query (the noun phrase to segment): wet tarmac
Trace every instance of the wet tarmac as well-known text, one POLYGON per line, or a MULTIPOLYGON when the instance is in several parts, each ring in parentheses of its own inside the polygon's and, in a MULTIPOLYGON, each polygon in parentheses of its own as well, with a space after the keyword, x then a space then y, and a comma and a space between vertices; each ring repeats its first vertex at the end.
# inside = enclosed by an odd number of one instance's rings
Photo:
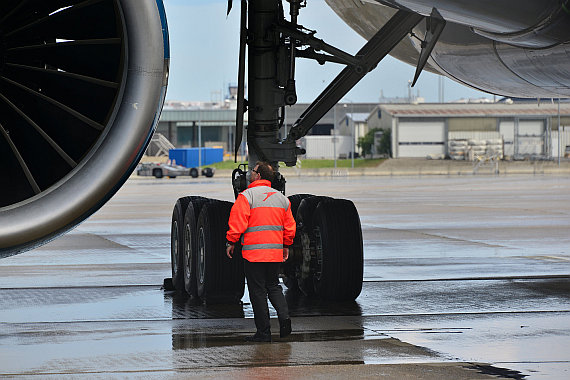
POLYGON ((570 373, 570 178, 550 176, 466 177, 423 177, 290 178, 287 193, 315 193, 353 200, 360 212, 364 237, 365 281, 360 297, 352 303, 330 303, 287 292, 286 297, 290 306, 294 331, 291 337, 268 344, 246 344, 242 339, 253 332, 252 310, 247 295, 237 305, 204 305, 161 289, 163 279, 170 276, 169 250, 171 209, 178 197, 191 194, 233 200, 229 179, 131 179, 107 205, 71 233, 35 251, 0 260, 0 377, 58 378, 62 375, 95 378, 348 378, 421 378, 440 379, 508 377, 512 378, 567 379, 570 373))

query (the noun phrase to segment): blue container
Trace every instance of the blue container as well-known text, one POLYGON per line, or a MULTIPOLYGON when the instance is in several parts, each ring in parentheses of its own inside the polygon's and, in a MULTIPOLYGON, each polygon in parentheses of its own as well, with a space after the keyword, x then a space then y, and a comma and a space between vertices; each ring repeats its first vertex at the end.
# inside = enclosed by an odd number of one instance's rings
POLYGON ((169 157, 171 160, 175 160, 176 164, 181 165, 188 168, 197 167, 199 166, 199 152, 201 149, 202 166, 206 166, 214 163, 223 161, 223 148, 178 148, 169 150, 169 157))

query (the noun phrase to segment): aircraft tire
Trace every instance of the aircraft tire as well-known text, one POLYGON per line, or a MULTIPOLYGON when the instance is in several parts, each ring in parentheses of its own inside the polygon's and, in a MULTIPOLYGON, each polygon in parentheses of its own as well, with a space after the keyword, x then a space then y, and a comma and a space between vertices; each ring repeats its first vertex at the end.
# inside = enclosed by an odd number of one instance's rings
POLYGON ((314 279, 315 293, 322 298, 339 301, 355 300, 361 292, 363 276, 363 246, 361 225, 357 210, 352 201, 341 199, 328 199, 320 202, 313 215, 314 229, 317 251, 317 266, 314 279))
POLYGON ((229 259, 226 255, 226 249, 225 245, 230 211, 233 203, 224 201, 213 201, 203 205, 197 223, 197 246, 198 250, 196 271, 197 295, 207 302, 228 301, 232 302, 238 301, 243 297, 245 282, 244 278, 243 259, 241 253, 241 247, 238 243, 235 248, 233 258, 229 259))
POLYGON ((184 215, 192 197, 182 197, 177 200, 173 210, 171 224, 171 262, 172 280, 174 288, 178 291, 184 291, 184 270, 182 265, 183 261, 183 231, 184 215))
POLYGON ((193 178, 198 178, 199 175, 198 170, 197 168, 191 168, 189 172, 190 176, 193 178))
MULTIPOLYGON (((333 199, 325 196, 314 196, 310 197, 305 197, 299 204, 296 215, 297 215, 295 219, 299 228, 296 239, 302 242, 303 239, 314 242, 313 225, 313 215, 316 208, 321 201, 327 199, 333 199)), ((298 287, 305 295, 310 296, 314 294, 314 290, 313 275, 303 277, 298 277, 297 279, 298 287)), ((303 256, 303 263, 300 265, 308 265, 312 266, 311 263, 307 263, 305 258, 303 256)), ((302 269, 299 269, 298 273, 302 273, 302 269)))
MULTIPOLYGON (((283 264, 283 272, 284 276, 283 281, 286 287, 290 290, 298 290, 297 271, 298 263, 294 262, 290 259, 283 264)), ((291 211, 293 216, 296 221, 297 219, 297 211, 300 204, 302 200, 307 198, 315 196, 311 194, 295 194, 287 197, 290 201, 291 205, 291 211)), ((300 246, 300 234, 296 233, 293 246, 298 247, 300 246)))
POLYGON ((183 245, 183 269, 184 287, 189 296, 197 298, 196 269, 197 243, 197 221, 201 210, 204 204, 212 201, 211 199, 200 197, 191 197, 191 199, 186 210, 184 218, 183 245))

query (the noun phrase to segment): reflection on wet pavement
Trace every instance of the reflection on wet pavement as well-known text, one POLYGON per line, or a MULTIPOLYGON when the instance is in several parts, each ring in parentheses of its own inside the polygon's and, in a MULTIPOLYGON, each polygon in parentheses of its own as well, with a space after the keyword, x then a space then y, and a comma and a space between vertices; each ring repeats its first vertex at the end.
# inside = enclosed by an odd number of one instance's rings
POLYGON ((160 289, 163 279, 170 276, 169 253, 171 208, 177 198, 189 193, 230 200, 225 179, 197 182, 159 181, 129 182, 105 207, 71 233, 37 250, 0 261, 0 377, 15 376, 50 378, 81 375, 91 378, 245 378, 338 378, 419 377, 431 374, 433 379, 492 379, 496 375, 522 378, 514 369, 535 378, 567 379, 570 372, 570 192, 570 178, 527 177, 421 178, 287 179, 290 193, 326 192, 329 196, 353 199, 362 218, 365 255, 365 280, 361 295, 355 302, 337 303, 307 297, 293 291, 285 292, 293 321, 293 335, 279 340, 275 313, 271 308, 273 344, 246 344, 243 339, 254 331, 253 315, 247 292, 239 304, 206 304, 160 289))
POLYGON ((175 292, 164 292, 165 307, 169 303, 171 303, 172 309, 172 319, 193 319, 216 318, 244 318, 245 316, 243 302, 230 304, 226 303, 214 304, 204 304, 199 300, 193 299, 186 295, 182 295, 175 292))
MULTIPOLYGON (((422 281, 377 281, 365 282, 360 297, 354 302, 331 302, 305 296, 297 292, 286 291, 291 317, 360 316, 471 313, 539 312, 570 311, 570 277, 546 279, 422 281)), ((253 318, 253 312, 246 292, 241 304, 204 304, 172 292, 165 292, 157 286, 125 286, 121 287, 51 288, 4 289, 0 293, 0 323, 18 323, 105 320, 143 320, 180 319, 253 318)), ((271 317, 276 317, 274 310, 270 308, 271 317)))
MULTIPOLYGON (((245 337, 251 335, 251 333, 239 334, 231 333, 233 334, 199 333, 190 333, 182 331, 173 331, 173 349, 177 350, 194 348, 213 347, 231 346, 243 344, 244 345, 250 345, 251 343, 245 341, 245 337)), ((295 333, 288 337, 283 339, 276 339, 276 342, 285 342, 289 343, 296 342, 327 342, 338 341, 361 340, 365 338, 364 333, 364 329, 348 329, 344 330, 335 330, 329 331, 325 330, 319 331, 310 331, 295 333)))

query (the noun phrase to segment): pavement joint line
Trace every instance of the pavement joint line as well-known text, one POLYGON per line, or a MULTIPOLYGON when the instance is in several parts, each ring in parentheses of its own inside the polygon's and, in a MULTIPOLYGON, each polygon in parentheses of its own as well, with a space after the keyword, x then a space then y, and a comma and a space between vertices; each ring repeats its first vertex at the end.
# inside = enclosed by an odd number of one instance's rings
POLYGON ((538 280, 543 279, 570 279, 570 274, 568 275, 547 275, 525 276, 517 276, 495 277, 469 277, 447 278, 425 279, 407 279, 385 280, 364 280, 363 282, 377 283, 392 282, 440 282, 451 281, 479 281, 502 280, 515 280, 534 279, 538 280))
POLYGON ((470 327, 462 328, 458 327, 444 328, 428 328, 406 329, 390 329, 388 330, 376 329, 369 327, 364 326, 362 328, 370 333, 391 337, 387 334, 406 332, 435 333, 463 333, 463 330, 474 330, 470 327), (448 331, 452 329, 454 331, 448 331))
MULTIPOLYGON (((487 315, 530 314, 541 314, 570 313, 570 310, 542 310, 514 311, 495 311, 463 312, 435 313, 426 313, 390 314, 374 314, 352 315, 347 316, 341 315, 304 315, 292 316, 292 319, 303 318, 319 318, 342 317, 377 318, 390 317, 427 317, 440 316, 487 315)), ((0 326, 5 325, 63 324, 99 323, 124 323, 147 322, 162 322, 190 320, 209 320, 213 321, 243 319, 253 319, 253 316, 249 317, 223 318, 166 318, 144 319, 116 319, 86 320, 64 321, 42 321, 20 322, 0 322, 0 326)))
POLYGON ((426 328, 404 329, 385 329, 387 330, 379 329, 374 329, 367 327, 365 327, 365 328, 375 332, 381 334, 388 332, 430 332, 434 331, 434 332, 454 330, 460 331, 467 330, 472 330, 475 328, 471 327, 452 327, 444 328, 446 327, 436 328, 426 328))
MULTIPOLYGON (((17 373, 4 373, 0 372, 0 376, 30 376, 34 377, 60 375, 70 375, 77 374, 81 375, 100 374, 125 374, 148 373, 179 372, 189 372, 199 370, 208 370, 213 368, 217 371, 222 372, 223 370, 246 369, 279 368, 310 367, 314 365, 327 366, 339 366, 338 362, 320 362, 317 364, 285 364, 281 363, 277 364, 266 363, 262 366, 258 366, 246 364, 238 365, 221 365, 213 367, 209 366, 185 367, 177 367, 176 369, 168 368, 159 368, 144 370, 102 370, 98 371, 94 370, 88 371, 49 371, 27 372, 17 373)), ((420 360, 418 361, 401 363, 397 362, 391 363, 391 362, 379 364, 375 363, 368 363, 353 361, 340 364, 350 366, 383 366, 406 365, 414 364, 419 365, 426 364, 431 365, 435 364, 448 365, 473 365, 477 364, 492 365, 490 364, 477 362, 455 361, 451 360, 447 361, 442 361, 420 360)), ((276 342, 270 343, 275 344, 276 342)))
POLYGON ((551 363, 549 364, 559 363, 563 364, 564 363, 570 363, 570 360, 545 360, 543 361, 497 361, 492 363, 497 364, 525 364, 546 363, 551 363))
POLYGON ((566 310, 538 310, 516 311, 517 310, 509 311, 489 311, 467 312, 458 312, 428 313, 424 313, 392 314, 372 314, 368 315, 364 314, 358 317, 372 318, 375 317, 413 317, 424 316, 428 317, 437 316, 451 316, 474 315, 489 315, 512 314, 524 314, 557 313, 570 313, 570 309, 566 310))
POLYGON ((162 284, 126 284, 124 285, 95 285, 73 286, 57 286, 51 287, 47 286, 27 287, 10 287, 8 288, 0 287, 0 290, 55 290, 62 289, 60 290, 77 289, 102 289, 125 288, 144 287, 153 288, 157 288, 162 291, 162 284))
MULTIPOLYGON (((435 282, 458 281, 482 281, 505 280, 523 280, 527 279, 531 280, 552 279, 570 279, 570 274, 568 275, 548 275, 526 276, 489 277, 469 277, 447 278, 425 279, 406 279, 384 280, 363 280, 363 283, 413 282, 435 282)), ((127 284, 125 285, 95 285, 91 286, 87 285, 83 286, 68 286, 46 287, 42 286, 34 287, 0 287, 0 291, 5 290, 41 290, 74 289, 96 289, 131 288, 137 287, 146 288, 160 288, 157 290, 163 290, 162 285, 156 284, 127 284)))
POLYGON ((456 238, 439 234, 427 232, 426 230, 403 229, 395 228, 381 228, 386 230, 404 232, 414 233, 418 235, 441 239, 444 240, 473 244, 474 245, 487 247, 494 248, 510 248, 507 246, 500 245, 494 244, 490 244, 478 241, 458 238, 456 238))

